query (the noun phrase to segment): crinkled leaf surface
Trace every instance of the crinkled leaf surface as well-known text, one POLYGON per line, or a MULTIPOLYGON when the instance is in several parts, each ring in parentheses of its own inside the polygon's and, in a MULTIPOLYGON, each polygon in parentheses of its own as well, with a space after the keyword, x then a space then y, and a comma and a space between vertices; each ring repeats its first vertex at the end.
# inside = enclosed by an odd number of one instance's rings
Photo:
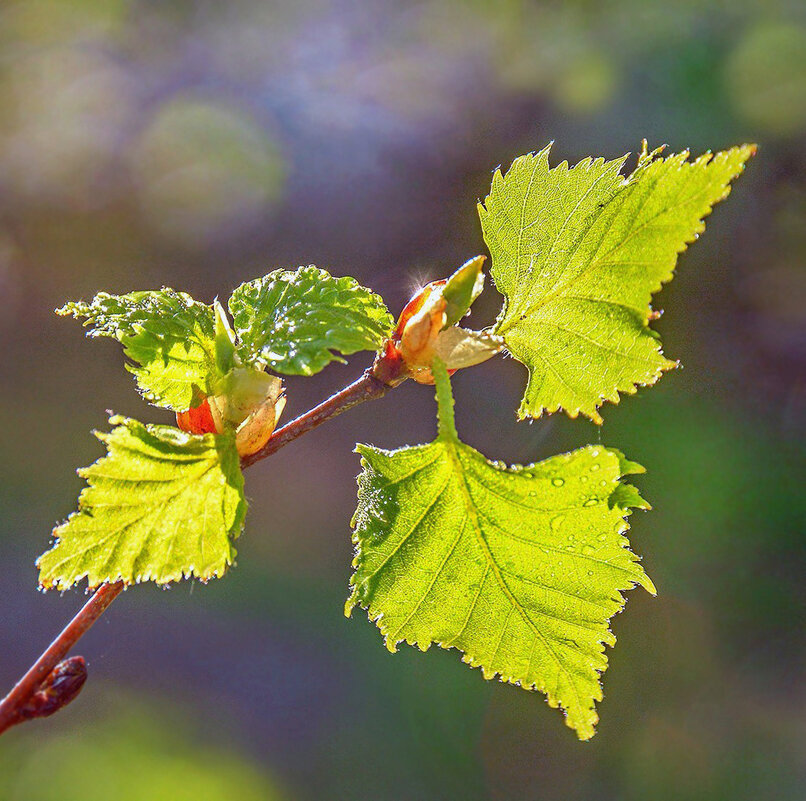
POLYGON ((86 577, 90 587, 122 579, 128 583, 150 580, 162 584, 193 576, 205 580, 222 575, 236 556, 232 541, 241 531, 246 510, 243 492, 243 479, 232 435, 193 435, 165 425, 146 425, 117 415, 109 421, 115 426, 110 433, 96 433, 109 450, 107 455, 78 473, 89 482, 79 497, 79 510, 54 531, 55 545, 39 558, 40 584, 45 588, 67 589, 86 577))
POLYGON ((601 423, 597 408, 605 399, 617 403, 620 392, 634 393, 638 385, 650 385, 675 364, 663 356, 657 335, 648 327, 651 295, 672 277, 678 254, 704 230, 703 218, 729 191, 730 182, 740 173, 755 147, 746 145, 688 162, 688 151, 665 158, 644 152, 630 177, 620 175, 627 156, 611 161, 589 158, 570 168, 565 162, 551 170, 548 149, 516 159, 506 174, 496 171, 489 196, 478 206, 484 235, 492 256, 491 275, 506 300, 494 331, 504 337, 508 350, 529 369, 528 385, 519 410, 521 419, 563 409, 572 416, 582 413, 601 423))
POLYGON ((140 390, 145 398, 157 405, 180 411, 188 410, 201 393, 210 395, 216 375, 215 354, 215 322, 211 306, 195 301, 188 294, 166 288, 155 291, 141 291, 120 295, 100 293, 90 303, 78 302, 66 304, 58 313, 85 319, 84 325, 89 328, 89 337, 107 336, 119 340, 132 363, 125 365, 135 376, 140 390))
POLYGON ((458 440, 454 427, 450 387, 444 370, 436 370, 441 434, 429 445, 387 451, 364 445, 357 446, 362 458, 357 510, 353 522, 356 554, 347 613, 357 604, 365 607, 382 632, 391 651, 401 639, 424 650, 432 643, 461 650, 467 663, 481 667, 485 678, 494 677, 545 693, 550 704, 565 709, 568 723, 582 740, 592 737, 598 717, 593 704, 602 697, 599 674, 608 666, 603 645, 616 642, 607 623, 626 603, 620 592, 639 584, 654 594, 655 588, 630 549, 625 535, 630 507, 648 508, 633 486, 619 483, 622 476, 643 470, 616 451, 594 445, 526 467, 507 467, 491 461, 458 440))
POLYGON ((234 291, 229 301, 229 307, 240 343, 239 354, 245 362, 269 367, 280 374, 311 375, 320 371, 332 361, 344 361, 337 354, 349 355, 362 350, 377 350, 392 328, 393 321, 381 298, 349 277, 335 278, 325 271, 311 265, 293 271, 277 270, 264 277, 243 284, 234 291))

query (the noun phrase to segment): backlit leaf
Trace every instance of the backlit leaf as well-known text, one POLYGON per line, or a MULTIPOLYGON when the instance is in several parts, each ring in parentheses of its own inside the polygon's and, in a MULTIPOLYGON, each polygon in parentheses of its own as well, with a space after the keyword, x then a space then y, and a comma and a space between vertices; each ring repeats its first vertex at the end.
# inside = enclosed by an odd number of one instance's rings
POLYGON ((161 290, 132 292, 124 295, 97 294, 91 303, 80 302, 68 303, 57 314, 84 318, 89 337, 113 337, 123 344, 125 354, 132 362, 125 365, 135 376, 139 388, 145 398, 157 405, 180 411, 188 410, 200 397, 211 393, 216 376, 215 320, 212 308, 195 300, 185 293, 166 288, 161 290))
POLYGON ((639 584, 654 594, 654 586, 629 548, 626 519, 632 507, 649 508, 631 485, 619 483, 622 476, 643 471, 614 450, 594 445, 532 465, 509 467, 491 461, 459 440, 454 429, 451 390, 443 365, 436 369, 440 432, 433 444, 388 451, 359 444, 363 470, 359 477, 358 506, 353 520, 356 554, 347 613, 357 604, 366 608, 393 652, 401 640, 427 650, 431 643, 459 649, 468 664, 481 667, 483 674, 544 692, 550 704, 565 709, 568 723, 583 740, 592 736, 598 717, 593 704, 601 698, 600 674, 608 666, 603 646, 616 642, 607 623, 626 603, 621 592, 639 584))
POLYGON ((151 580, 161 584, 193 576, 205 580, 222 575, 233 561, 236 552, 231 541, 240 534, 246 510, 243 489, 243 479, 232 435, 192 435, 166 425, 146 425, 117 415, 109 421, 115 426, 110 433, 95 433, 108 449, 107 455, 78 473, 89 482, 79 497, 79 510, 54 531, 55 545, 38 559, 41 587, 65 590, 86 577, 89 586, 120 580, 130 583, 151 580))
POLYGON ((229 301, 229 307, 240 342, 239 353, 244 362, 266 366, 281 374, 311 375, 320 371, 332 361, 344 361, 338 354, 348 355, 363 350, 377 350, 391 330, 393 321, 381 298, 348 277, 335 278, 325 271, 313 266, 306 266, 293 271, 277 270, 264 277, 243 284, 234 291, 229 301))
POLYGON ((628 178, 620 174, 627 157, 609 161, 588 158, 571 168, 564 162, 552 169, 549 165, 549 149, 517 158, 507 172, 495 171, 489 196, 478 206, 484 235, 492 256, 491 275, 506 301, 493 331, 503 337, 510 352, 529 369, 528 385, 519 410, 519 417, 538 417, 545 411, 565 410, 571 417, 581 413, 601 423, 598 407, 606 400, 618 402, 619 392, 635 393, 637 386, 651 384, 676 363, 664 358, 657 335, 649 328, 651 295, 672 277, 678 254, 704 230, 703 220, 714 204, 726 197, 732 182, 756 148, 747 145, 688 161, 688 151, 665 158, 644 151, 634 172, 628 178))

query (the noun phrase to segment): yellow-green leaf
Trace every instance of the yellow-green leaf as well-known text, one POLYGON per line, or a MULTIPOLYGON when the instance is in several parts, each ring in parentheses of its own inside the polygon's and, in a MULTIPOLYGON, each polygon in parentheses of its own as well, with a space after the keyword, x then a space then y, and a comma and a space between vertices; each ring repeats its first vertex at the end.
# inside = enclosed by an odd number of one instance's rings
POLYGON ((115 426, 110 433, 95 433, 108 449, 107 455, 78 473, 89 482, 79 497, 79 509, 54 531, 55 545, 38 559, 41 587, 64 590, 86 578, 90 587, 123 579, 127 584, 149 580, 162 584, 193 576, 205 580, 222 575, 236 556, 232 542, 240 533, 246 511, 241 470, 233 436, 227 435, 192 435, 166 425, 146 425, 117 415, 109 421, 115 426))
POLYGON ((516 159, 506 173, 495 172, 490 193, 479 209, 484 236, 492 256, 491 275, 506 300, 494 330, 503 337, 510 352, 529 369, 529 380, 519 411, 520 419, 562 409, 574 418, 579 412, 601 423, 598 407, 606 400, 618 402, 620 392, 634 393, 638 386, 651 384, 676 363, 664 357, 657 334, 649 328, 651 295, 672 277, 678 254, 704 230, 703 218, 729 193, 730 184, 756 149, 750 144, 689 161, 687 151, 665 158, 644 149, 634 173, 626 177, 621 174, 627 156, 610 161, 587 158, 571 168, 564 162, 552 169, 549 165, 549 148, 516 159))
POLYGON ((532 465, 509 467, 491 461, 459 440, 455 432, 449 381, 443 367, 436 366, 440 435, 432 444, 389 451, 365 445, 357 446, 362 459, 357 509, 353 521, 356 553, 347 614, 357 604, 365 607, 382 632, 392 652, 401 640, 425 650, 432 644, 460 649, 467 664, 481 667, 485 678, 494 677, 545 693, 550 704, 565 709, 568 723, 583 740, 592 736, 598 718, 594 703, 602 698, 600 675, 608 665, 603 646, 616 642, 607 623, 626 603, 621 592, 639 584, 654 594, 654 586, 631 551, 625 534, 631 507, 648 508, 635 489, 619 479, 643 470, 614 450, 594 445, 532 465))
POLYGON ((100 293, 90 302, 72 302, 57 310, 58 314, 84 318, 89 337, 113 337, 123 345, 125 354, 131 361, 125 365, 134 375, 142 395, 154 404, 178 411, 187 411, 201 396, 210 394, 217 376, 215 319, 211 307, 195 300, 187 294, 168 288, 158 290, 133 292, 123 295, 100 293))

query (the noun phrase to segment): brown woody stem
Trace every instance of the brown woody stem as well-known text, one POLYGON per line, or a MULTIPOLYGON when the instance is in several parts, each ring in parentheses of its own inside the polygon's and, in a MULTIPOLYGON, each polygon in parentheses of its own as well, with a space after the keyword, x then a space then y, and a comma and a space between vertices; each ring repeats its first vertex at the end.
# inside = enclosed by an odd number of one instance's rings
MULTIPOLYGON (((0 704, 0 734, 12 726, 29 718, 25 712, 34 694, 38 692, 78 640, 83 636, 124 588, 124 583, 121 581, 110 584, 104 584, 98 589, 34 664, 20 680, 0 704)), ((60 706, 73 698, 72 694, 60 706)))
MULTIPOLYGON (((31 713, 33 697, 50 686, 69 652, 124 588, 123 581, 100 586, 77 614, 9 693, 0 703, 0 734, 12 726, 30 718, 46 713, 31 713)), ((350 408, 365 401, 381 398, 395 385, 402 380, 399 367, 395 367, 396 380, 392 381, 387 364, 387 357, 381 354, 372 369, 367 369, 360 378, 322 403, 276 430, 261 450, 241 460, 242 467, 247 467, 272 454, 290 442, 350 408), (390 383, 384 382, 389 377, 390 383)), ((51 714, 74 698, 80 688, 80 684, 62 697, 51 697, 47 714, 51 714)))
POLYGON ((365 401, 381 398, 392 388, 377 378, 370 369, 354 382, 309 411, 301 415, 275 431, 265 445, 257 452, 241 459, 241 467, 247 467, 265 458, 305 433, 347 410, 365 401))

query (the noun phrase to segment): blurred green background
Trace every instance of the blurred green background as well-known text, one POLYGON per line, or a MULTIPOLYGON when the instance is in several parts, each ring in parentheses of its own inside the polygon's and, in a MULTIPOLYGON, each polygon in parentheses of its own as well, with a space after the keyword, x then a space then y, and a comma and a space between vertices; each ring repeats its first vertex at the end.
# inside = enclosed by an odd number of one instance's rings
MULTIPOLYGON (((383 294, 396 313, 417 282, 441 277, 484 248, 474 205, 488 191, 492 169, 555 139, 555 161, 635 151, 642 139, 696 152, 756 140, 761 150, 658 300, 666 352, 686 365, 649 389, 604 410, 604 427, 554 416, 529 425, 514 422, 525 373, 515 361, 499 359, 456 376, 458 423, 464 438, 493 458, 527 462, 592 441, 618 446, 649 469, 639 482, 655 511, 634 516, 632 539, 661 592, 656 600, 637 590, 613 625, 620 644, 611 653, 598 736, 582 745, 539 695, 484 680, 449 651, 386 653, 377 630, 360 614, 345 620, 357 440, 390 447, 433 437, 432 390, 410 384, 306 437, 248 473, 250 514, 237 568, 218 583, 129 589, 81 643, 91 677, 80 699, 55 717, 12 729, 0 742, 0 800, 63 799, 372 799, 618 800, 801 799, 806 785, 803 560, 806 309, 806 10, 799 0, 550 2, 261 2, 257 0, 2 0, 0 7, 0 413, 4 419, 0 465, 0 680, 5 691, 84 601, 83 592, 39 595, 33 561, 47 546, 52 525, 72 511, 81 483, 73 470, 101 455, 90 429, 106 427, 106 409, 154 421, 170 419, 138 399, 114 342, 85 342, 80 326, 51 314, 66 299, 170 285, 206 301, 274 268, 312 263, 356 278, 383 294)), ((289 380, 287 420, 356 377, 371 359, 365 353, 314 378, 289 380)), ((473 323, 491 323, 500 299, 491 289, 475 304, 473 323)))

